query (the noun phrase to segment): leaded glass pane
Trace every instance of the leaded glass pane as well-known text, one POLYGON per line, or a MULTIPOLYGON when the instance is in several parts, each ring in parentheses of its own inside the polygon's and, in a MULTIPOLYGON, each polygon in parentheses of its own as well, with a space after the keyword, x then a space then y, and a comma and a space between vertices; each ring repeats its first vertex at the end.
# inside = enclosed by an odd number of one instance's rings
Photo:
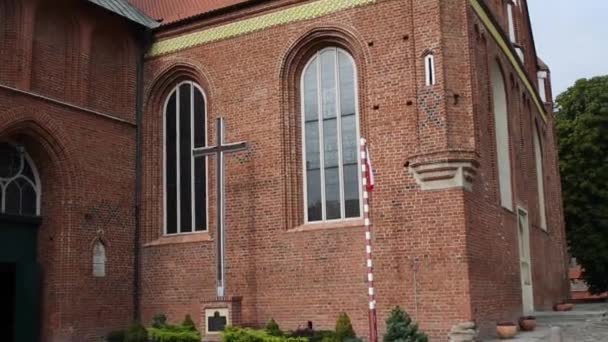
POLYGON ((327 50, 321 54, 320 58, 321 64, 321 85, 322 107, 323 119, 336 117, 336 102, 337 96, 336 92, 335 61, 336 57, 335 50, 331 49, 332 50, 327 50))
POLYGON ((351 115, 355 115, 356 108, 355 91, 355 83, 354 66, 349 56, 346 55, 342 52, 338 53, 339 73, 340 99, 341 116, 351 115))
POLYGON ((10 178, 16 176, 20 172, 21 166, 21 153, 13 146, 7 143, 0 143, 0 178, 10 178))
POLYGON ((322 220, 322 207, 321 188, 320 169, 307 170, 307 190, 308 194, 307 199, 308 221, 317 221, 322 220))
POLYGON ((192 98, 191 93, 193 85, 187 84, 180 86, 179 97, 180 104, 179 109, 179 139, 180 189, 180 218, 181 232, 192 232, 192 180, 191 176, 192 172, 192 138, 191 131, 192 109, 192 98))
POLYGON ((165 117, 165 150, 166 184, 165 188, 166 194, 166 230, 168 234, 177 233, 177 210, 176 206, 177 200, 177 140, 176 123, 177 105, 176 92, 174 92, 169 99, 166 110, 165 117))
MULTIPOLYGON (((195 217, 195 230, 198 231, 206 230, 207 211, 206 210, 206 198, 207 194, 206 183, 206 167, 205 158, 196 158, 194 161, 194 185, 195 205, 194 209, 195 217)), ((195 147, 202 147, 206 145, 206 124, 205 120, 206 116, 204 98, 199 89, 195 87, 194 90, 194 127, 195 147)))
POLYGON ((23 179, 19 179, 21 187, 21 210, 20 215, 25 215, 32 216, 36 215, 36 192, 30 183, 23 179))
POLYGON ((17 181, 11 181, 5 188, 5 202, 6 200, 5 209, 5 213, 13 215, 20 215, 21 211, 21 187, 17 181))
POLYGON ((314 121, 318 120, 318 98, 317 75, 317 59, 315 58, 309 65, 305 73, 304 78, 303 90, 304 94, 304 112, 306 122, 310 121, 314 121))
POLYGON ((327 220, 335 219, 339 219, 341 217, 340 200, 339 168, 335 167, 333 168, 326 168, 325 173, 326 215, 327 220))
POLYGON ((343 169, 344 171, 344 186, 345 208, 345 215, 347 218, 356 217, 360 217, 359 189, 359 181, 358 174, 359 176, 358 164, 352 164, 350 165, 344 165, 343 169))

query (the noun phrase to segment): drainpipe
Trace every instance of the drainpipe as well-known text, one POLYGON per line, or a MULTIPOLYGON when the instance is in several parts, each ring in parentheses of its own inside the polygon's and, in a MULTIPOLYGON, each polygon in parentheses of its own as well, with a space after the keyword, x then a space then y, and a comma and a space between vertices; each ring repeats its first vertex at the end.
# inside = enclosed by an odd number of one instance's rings
POLYGON ((150 29, 144 29, 141 35, 142 44, 140 54, 138 57, 136 68, 136 130, 135 153, 135 180, 134 217, 135 221, 134 240, 134 260, 133 283, 133 320, 139 322, 141 318, 140 305, 140 246, 141 212, 142 174, 142 150, 143 138, 142 131, 144 104, 144 63, 145 55, 150 45, 152 35, 150 29))

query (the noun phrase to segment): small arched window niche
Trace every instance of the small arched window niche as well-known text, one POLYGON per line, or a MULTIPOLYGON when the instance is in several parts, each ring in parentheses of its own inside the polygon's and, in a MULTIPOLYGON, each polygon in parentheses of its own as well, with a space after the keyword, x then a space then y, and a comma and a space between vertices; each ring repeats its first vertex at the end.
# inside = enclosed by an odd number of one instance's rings
POLYGON ((23 147, 4 142, 0 142, 0 214, 23 216, 40 216, 40 179, 36 168, 32 160, 23 147))
POLYGON ((357 89, 357 73, 354 60, 350 54, 344 50, 336 47, 329 47, 321 50, 312 56, 304 68, 301 79, 302 130, 303 158, 304 214, 306 223, 342 220, 361 217, 360 164, 359 157, 359 115, 357 89))
POLYGON ((93 249, 92 271, 94 277, 106 277, 106 265, 107 259, 106 252, 106 248, 103 242, 98 239, 95 243, 93 249))
POLYGON ((426 86, 430 86, 435 85, 437 81, 436 78, 435 63, 434 56, 432 52, 428 52, 424 57, 425 75, 425 82, 426 86))
POLYGON ((201 88, 193 82, 187 81, 179 84, 172 90, 166 101, 164 109, 164 212, 165 234, 175 234, 207 231, 207 165, 206 158, 194 158, 192 152, 194 148, 206 146, 207 138, 206 132, 207 128, 206 98, 201 88))
POLYGON ((493 103, 496 143, 496 153, 498 173, 498 179, 500 195, 500 202, 503 207, 511 211, 513 210, 511 165, 510 146, 508 105, 505 81, 502 71, 498 63, 496 61, 492 67, 491 75, 493 103))

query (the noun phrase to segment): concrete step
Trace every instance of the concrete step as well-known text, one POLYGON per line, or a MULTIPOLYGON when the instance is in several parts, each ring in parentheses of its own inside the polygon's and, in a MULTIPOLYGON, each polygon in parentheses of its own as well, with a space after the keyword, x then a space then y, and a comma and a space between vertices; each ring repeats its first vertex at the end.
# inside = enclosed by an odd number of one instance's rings
POLYGON ((537 325, 543 325, 547 326, 581 322, 600 319, 603 317, 608 317, 608 311, 604 310, 585 311, 583 310, 573 310, 575 311, 555 312, 537 312, 533 313, 537 320, 537 325))

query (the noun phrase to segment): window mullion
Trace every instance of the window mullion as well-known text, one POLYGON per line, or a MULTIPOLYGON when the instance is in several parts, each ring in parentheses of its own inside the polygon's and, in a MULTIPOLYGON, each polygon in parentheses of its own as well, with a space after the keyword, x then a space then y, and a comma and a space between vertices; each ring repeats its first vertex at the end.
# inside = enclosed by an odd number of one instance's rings
POLYGON ((176 233, 181 233, 181 188, 180 175, 181 173, 179 160, 180 146, 181 139, 180 138, 180 90, 179 85, 176 89, 176 139, 175 137, 176 145, 176 159, 173 161, 176 165, 176 233))
POLYGON ((323 92, 321 79, 322 75, 321 76, 322 71, 321 54, 322 53, 318 52, 316 61, 317 65, 317 91, 318 113, 319 144, 320 170, 321 199, 322 221, 326 221, 326 206, 325 183, 325 174, 324 151, 323 123, 323 113, 322 96, 323 92))
POLYGON ((340 192, 339 190, 340 211, 341 219, 346 219, 345 210, 344 180, 343 166, 342 135, 341 108, 340 77, 339 71, 338 54, 338 50, 336 49, 334 60, 336 93, 335 91, 336 99, 337 135, 338 160, 338 164, 339 174, 338 176, 340 192))

